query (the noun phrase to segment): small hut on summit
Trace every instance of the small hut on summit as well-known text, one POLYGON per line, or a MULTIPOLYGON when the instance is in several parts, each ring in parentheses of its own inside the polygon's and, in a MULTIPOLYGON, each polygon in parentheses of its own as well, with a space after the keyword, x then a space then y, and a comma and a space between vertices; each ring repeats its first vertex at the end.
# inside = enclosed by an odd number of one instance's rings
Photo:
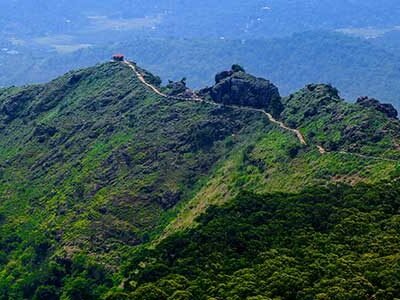
POLYGON ((119 61, 117 62, 124 61, 124 55, 122 54, 114 54, 112 58, 113 58, 114 61, 119 61))

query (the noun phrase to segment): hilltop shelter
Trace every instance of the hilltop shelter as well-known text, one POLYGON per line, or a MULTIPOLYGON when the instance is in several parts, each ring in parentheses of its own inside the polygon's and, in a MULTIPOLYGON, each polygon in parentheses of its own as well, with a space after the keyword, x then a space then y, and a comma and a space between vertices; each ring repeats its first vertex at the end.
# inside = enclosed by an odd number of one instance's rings
POLYGON ((124 61, 124 55, 122 54, 114 54, 116 55, 112 55, 114 56, 112 57, 114 61, 124 61))

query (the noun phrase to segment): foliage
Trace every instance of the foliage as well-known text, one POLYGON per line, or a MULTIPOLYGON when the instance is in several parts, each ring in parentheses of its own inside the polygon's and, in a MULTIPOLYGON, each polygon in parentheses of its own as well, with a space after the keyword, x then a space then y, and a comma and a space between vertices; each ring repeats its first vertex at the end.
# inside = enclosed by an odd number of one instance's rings
MULTIPOLYGON (((117 63, 108 63, 91 68, 69 73, 45 85, 0 90, 0 217, 0 299, 32 297, 50 297, 55 287, 60 298, 98 298, 104 286, 111 287, 114 279, 111 271, 119 268, 126 250, 150 239, 162 226, 168 210, 179 202, 189 198, 222 160, 252 136, 250 132, 255 128, 261 132, 269 126, 265 119, 252 112, 241 112, 204 105, 159 98, 142 86, 128 67, 117 63)), ((150 81, 157 82, 157 78, 142 70, 150 81)))
MULTIPOLYGON (((255 291, 254 282, 273 291, 285 291, 284 297, 294 297, 288 285, 300 290, 312 282, 302 276, 303 269, 293 262, 271 282, 269 272, 261 281, 245 270, 254 268, 248 260, 269 251, 261 241, 277 232, 289 226, 308 226, 309 219, 304 217, 303 206, 293 213, 290 193, 297 193, 305 188, 335 182, 347 182, 353 185, 358 182, 377 183, 399 175, 398 153, 393 149, 398 142, 399 123, 371 110, 342 102, 323 88, 318 95, 301 91, 285 103, 284 121, 300 127, 306 133, 309 146, 301 145, 294 134, 270 122, 262 112, 190 101, 181 101, 159 97, 141 83, 126 65, 112 62, 72 72, 43 85, 0 89, 0 299, 114 299, 123 298, 192 299, 205 292, 215 295, 229 291, 233 300, 255 291), (183 270, 171 268, 174 256, 165 261, 160 255, 150 262, 142 255, 151 257, 154 253, 144 249, 164 239, 159 247, 167 247, 168 243, 179 249, 198 243, 187 238, 188 231, 201 238, 193 228, 200 223, 200 230, 213 223, 211 219, 216 219, 216 234, 221 226, 229 231, 229 235, 212 235, 208 228, 204 246, 214 243, 218 250, 211 255, 206 248, 187 248, 188 257, 181 261, 183 270), (237 210, 231 217, 226 210, 232 200, 244 198, 243 203, 254 201, 254 207, 260 206, 260 215, 253 220, 257 223, 271 217, 262 204, 265 198, 246 194, 236 198, 243 191, 262 194, 273 193, 272 199, 280 199, 288 208, 279 207, 291 222, 286 224, 284 216, 274 226, 252 229, 253 224, 237 210), (366 134, 358 140, 356 153, 343 153, 338 150, 353 150, 341 135, 350 124, 366 134), (315 146, 320 142, 324 145, 329 142, 335 142, 338 149, 321 156, 315 146), (298 104, 302 101, 316 110, 315 114, 304 120, 305 107, 298 104), (368 136, 374 131, 383 138, 373 143, 368 136), (218 271, 222 277, 207 277, 209 269, 218 271), (341 119, 330 119, 329 112, 339 111, 341 119), (221 210, 215 207, 204 213, 212 204, 227 205, 221 210), (193 280, 194 271, 199 273, 199 282, 193 280), (217 218, 219 213, 224 214, 225 223, 217 218), (212 282, 223 282, 223 286, 214 287, 212 282), (320 120, 326 122, 326 131, 320 125, 320 120), (372 157, 356 155, 360 153, 376 155, 372 157), (228 263, 219 251, 225 256, 235 264, 228 263), (322 99, 328 99, 326 106, 321 104, 322 99), (292 224, 298 216, 300 224, 292 224), (134 270, 136 261, 141 269, 134 270)), ((371 286, 358 276, 345 282, 329 277, 329 282, 321 282, 318 297, 323 298, 323 286, 334 286, 346 290, 354 285, 356 293, 371 286)), ((293 258, 289 250, 299 248, 287 239, 278 239, 288 250, 278 248, 279 258, 270 269, 277 270, 293 258)), ((313 213, 320 223, 332 212, 324 207, 313 213)), ((161 84, 159 78, 138 67, 148 81, 156 85, 161 84)), ((385 267, 385 279, 391 284, 392 269, 385 267)), ((275 295, 263 293, 248 296, 268 299, 275 295)), ((378 273, 375 281, 369 279, 374 289, 380 278, 378 273)), ((278 204, 273 202, 269 208, 275 209, 278 204)), ((335 246, 337 241, 333 239, 327 241, 335 246)), ((244 213, 252 208, 243 206, 244 213)))
POLYGON ((329 150, 337 151, 344 150, 354 153, 360 153, 370 155, 380 155, 385 154, 390 158, 398 159, 397 141, 400 141, 400 135, 397 127, 400 123, 398 119, 390 119, 383 113, 371 107, 363 107, 357 104, 349 104, 339 97, 339 91, 330 85, 316 84, 311 84, 288 97, 284 101, 286 106, 282 116, 289 125, 300 129, 307 137, 309 141, 322 145, 329 150))
MULTIPOLYGON (((264 195, 241 193, 234 201, 221 207, 212 207, 199 218, 197 228, 169 237, 152 250, 144 250, 132 258, 126 272, 130 279, 138 282, 136 291, 151 284, 162 290, 166 274, 178 274, 186 278, 188 284, 185 291, 192 294, 192 299, 363 299, 369 298, 382 299, 392 299, 400 296, 400 262, 398 252, 399 243, 398 210, 400 206, 400 189, 397 180, 373 186, 361 184, 353 188, 348 186, 313 187, 296 194, 279 193, 264 195)), ((165 293, 172 296, 182 288, 178 283, 174 289, 164 288, 165 293)))

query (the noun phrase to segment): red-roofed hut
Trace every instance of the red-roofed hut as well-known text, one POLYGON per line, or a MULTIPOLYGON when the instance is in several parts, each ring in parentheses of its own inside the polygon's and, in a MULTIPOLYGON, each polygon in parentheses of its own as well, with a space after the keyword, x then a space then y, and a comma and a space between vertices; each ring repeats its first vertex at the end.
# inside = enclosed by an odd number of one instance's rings
POLYGON ((124 55, 122 54, 114 54, 113 57, 112 57, 114 61, 124 61, 124 55))

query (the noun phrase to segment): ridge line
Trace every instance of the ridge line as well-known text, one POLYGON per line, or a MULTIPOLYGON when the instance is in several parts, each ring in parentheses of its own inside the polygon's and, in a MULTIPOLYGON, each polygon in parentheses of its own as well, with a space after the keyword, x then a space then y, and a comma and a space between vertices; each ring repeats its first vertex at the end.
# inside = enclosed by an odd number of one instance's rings
MULTIPOLYGON (((133 70, 140 81, 146 86, 161 97, 173 99, 177 100, 190 101, 202 102, 221 107, 222 105, 218 103, 206 100, 202 98, 198 97, 192 97, 188 98, 171 96, 165 94, 160 91, 153 85, 147 82, 146 81, 143 76, 130 61, 124 60, 123 62, 127 65, 133 70)), ((301 132, 297 129, 290 128, 282 122, 277 120, 269 113, 263 109, 260 109, 248 107, 244 107, 236 105, 224 105, 224 106, 238 109, 251 111, 260 112, 267 116, 270 122, 278 125, 282 128, 295 134, 302 145, 308 145, 304 137, 301 132)))
MULTIPOLYGON (((137 69, 134 64, 133 64, 127 60, 123 60, 123 63, 133 70, 137 77, 144 85, 150 89, 155 93, 160 96, 164 98, 172 99, 182 101, 189 101, 205 103, 216 106, 221 107, 223 106, 219 103, 209 101, 197 96, 191 97, 190 98, 171 96, 167 95, 159 90, 153 85, 147 82, 144 77, 137 69)), ((297 138, 302 145, 308 145, 303 134, 297 129, 289 127, 281 121, 276 120, 272 115, 263 109, 234 105, 223 105, 226 107, 256 112, 260 112, 267 116, 268 120, 282 128, 295 134, 297 138)), ((337 151, 337 153, 356 156, 367 159, 381 160, 391 162, 398 162, 398 160, 387 158, 366 155, 360 154, 344 151, 337 151)), ((333 152, 334 151, 329 151, 320 145, 316 145, 318 152, 322 155, 333 152)))

